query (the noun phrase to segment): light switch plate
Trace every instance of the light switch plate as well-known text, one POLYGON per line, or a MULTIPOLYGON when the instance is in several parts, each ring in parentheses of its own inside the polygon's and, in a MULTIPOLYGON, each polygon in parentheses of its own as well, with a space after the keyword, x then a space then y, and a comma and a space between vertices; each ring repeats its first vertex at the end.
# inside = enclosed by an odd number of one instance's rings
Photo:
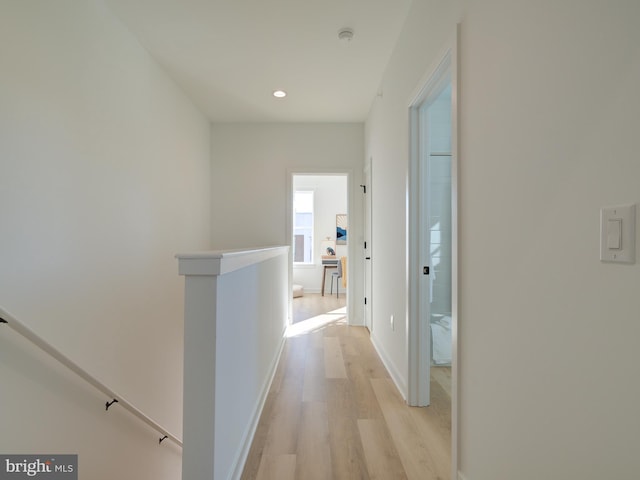
POLYGON ((635 263, 635 205, 623 205, 619 206, 601 208, 600 243, 600 260, 606 262, 635 263))

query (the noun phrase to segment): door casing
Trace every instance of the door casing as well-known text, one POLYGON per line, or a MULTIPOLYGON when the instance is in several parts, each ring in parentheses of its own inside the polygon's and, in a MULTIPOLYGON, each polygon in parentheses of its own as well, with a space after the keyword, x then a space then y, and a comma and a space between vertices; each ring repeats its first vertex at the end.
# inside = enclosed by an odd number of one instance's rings
MULTIPOLYGON (((292 246, 293 236, 293 180, 296 175, 318 176, 325 175, 341 175, 347 177, 347 211, 349 226, 349 236, 351 240, 347 242, 347 258, 356 258, 356 242, 352 240, 361 233, 359 228, 359 218, 352 217, 352 213, 358 211, 355 207, 354 186, 353 188, 354 174, 352 168, 307 168, 302 167, 286 169, 287 180, 287 193, 285 229, 285 233, 287 240, 286 244, 290 246, 289 273, 289 291, 292 291, 293 267, 293 250, 292 246)), ((347 320, 349 324, 362 325, 363 319, 363 308, 356 308, 354 292, 354 278, 357 278, 354 262, 347 260, 347 320)), ((290 297, 289 304, 287 325, 291 324, 293 316, 292 307, 292 300, 290 297)))
POLYGON ((413 406, 429 405, 430 338, 429 325, 423 322, 420 290, 423 273, 420 250, 420 189, 421 183, 419 150, 418 109, 422 104, 437 87, 440 79, 447 75, 451 78, 451 196, 452 249, 451 269, 452 321, 451 325, 452 345, 451 424, 452 442, 451 448, 452 464, 452 478, 458 478, 458 425, 459 413, 458 390, 459 367, 458 354, 459 294, 458 290, 459 268, 459 183, 458 128, 459 94, 458 66, 459 58, 459 24, 435 62, 426 72, 408 103, 409 127, 409 163, 407 183, 408 187, 407 240, 407 324, 408 380, 407 403, 413 406))

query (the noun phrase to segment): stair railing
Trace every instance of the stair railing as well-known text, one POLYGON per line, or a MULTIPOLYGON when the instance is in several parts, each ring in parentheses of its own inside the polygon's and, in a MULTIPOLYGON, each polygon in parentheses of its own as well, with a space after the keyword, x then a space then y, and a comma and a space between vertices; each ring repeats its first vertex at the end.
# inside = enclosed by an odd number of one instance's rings
POLYGON ((105 395, 111 400, 106 402, 105 407, 107 411, 115 403, 116 403, 161 434, 158 442, 161 444, 165 439, 169 439, 182 448, 182 441, 176 436, 145 414, 122 396, 118 394, 65 355, 25 325, 4 309, 0 308, 0 324, 5 324, 10 328, 30 341, 35 345, 72 371, 105 395))

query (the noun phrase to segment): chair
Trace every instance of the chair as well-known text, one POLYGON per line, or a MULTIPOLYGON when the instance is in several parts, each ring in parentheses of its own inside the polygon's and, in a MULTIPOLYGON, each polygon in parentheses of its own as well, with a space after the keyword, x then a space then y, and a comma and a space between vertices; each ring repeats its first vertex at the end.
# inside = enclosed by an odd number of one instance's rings
POLYGON ((334 278, 336 279, 336 297, 339 297, 339 284, 343 277, 343 267, 346 261, 346 257, 341 257, 337 264, 337 271, 332 272, 331 281, 330 294, 332 294, 334 278))

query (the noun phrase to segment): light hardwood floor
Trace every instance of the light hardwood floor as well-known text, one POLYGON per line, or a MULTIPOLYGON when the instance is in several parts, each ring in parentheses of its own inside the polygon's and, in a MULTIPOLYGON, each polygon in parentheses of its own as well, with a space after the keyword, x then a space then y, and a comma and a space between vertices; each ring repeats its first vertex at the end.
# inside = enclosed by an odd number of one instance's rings
POLYGON ((306 293, 301 297, 293 298, 293 323, 295 323, 329 312, 345 307, 346 303, 346 297, 343 292, 337 297, 335 293, 331 295, 328 289, 323 297, 320 293, 306 293))
POLYGON ((450 395, 447 388, 448 369, 440 367, 432 369, 432 406, 425 408, 413 408, 406 405, 373 348, 366 327, 348 327, 344 318, 325 317, 325 325, 310 320, 296 324, 296 335, 288 338, 245 465, 242 480, 337 479, 392 479, 441 480, 450 479, 450 395))

